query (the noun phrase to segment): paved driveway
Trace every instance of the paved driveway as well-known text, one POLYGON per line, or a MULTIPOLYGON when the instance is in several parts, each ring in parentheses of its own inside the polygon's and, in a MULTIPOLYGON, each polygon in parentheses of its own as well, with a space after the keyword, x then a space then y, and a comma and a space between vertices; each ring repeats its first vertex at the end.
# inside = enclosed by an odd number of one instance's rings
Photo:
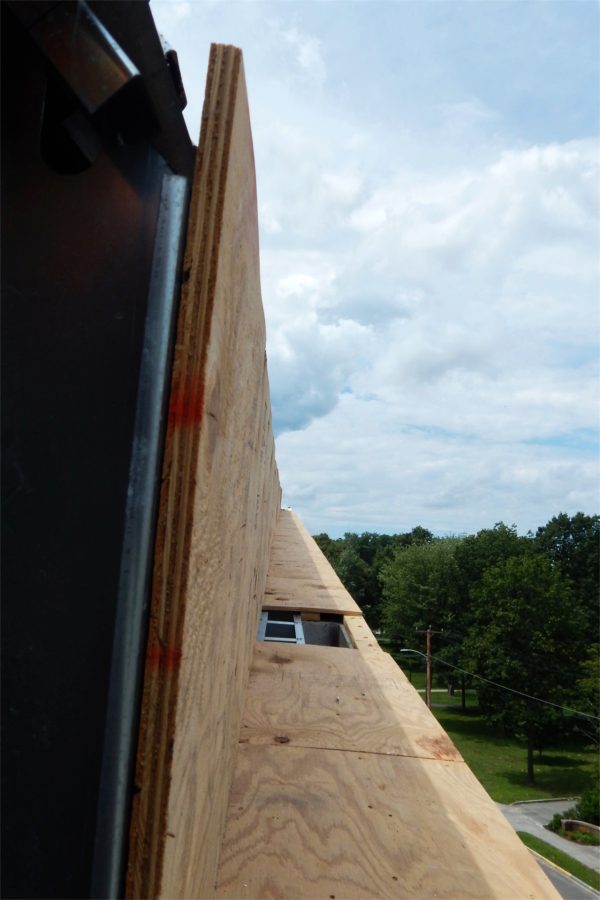
POLYGON ((574 805, 574 800, 568 801, 546 801, 531 803, 497 804, 505 816, 517 831, 524 831, 537 837, 583 863, 596 871, 600 873, 600 847, 583 846, 563 838, 544 828, 555 813, 562 813, 574 805))
POLYGON ((565 900, 592 900, 597 899, 600 895, 592 889, 574 880, 556 869, 550 864, 536 857, 537 862, 545 873, 560 895, 565 900))

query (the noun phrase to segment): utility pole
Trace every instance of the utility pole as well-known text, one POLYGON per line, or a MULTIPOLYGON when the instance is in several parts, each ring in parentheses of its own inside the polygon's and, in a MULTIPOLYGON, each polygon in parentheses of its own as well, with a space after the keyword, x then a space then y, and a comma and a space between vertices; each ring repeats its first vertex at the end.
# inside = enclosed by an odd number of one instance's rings
POLYGON ((416 633, 426 635, 426 704, 429 709, 431 709, 431 636, 434 634, 440 634, 443 632, 434 630, 430 624, 426 630, 416 630, 416 633))

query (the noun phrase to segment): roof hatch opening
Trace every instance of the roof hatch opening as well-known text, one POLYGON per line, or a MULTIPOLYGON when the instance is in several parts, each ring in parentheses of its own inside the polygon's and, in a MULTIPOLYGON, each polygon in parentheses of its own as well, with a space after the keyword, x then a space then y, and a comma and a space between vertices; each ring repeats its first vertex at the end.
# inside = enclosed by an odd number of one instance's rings
POLYGON ((345 648, 352 648, 352 643, 343 626, 340 615, 339 621, 333 621, 333 616, 316 620, 308 620, 302 619, 301 613, 275 610, 261 612, 257 638, 258 641, 277 642, 316 645, 345 648))

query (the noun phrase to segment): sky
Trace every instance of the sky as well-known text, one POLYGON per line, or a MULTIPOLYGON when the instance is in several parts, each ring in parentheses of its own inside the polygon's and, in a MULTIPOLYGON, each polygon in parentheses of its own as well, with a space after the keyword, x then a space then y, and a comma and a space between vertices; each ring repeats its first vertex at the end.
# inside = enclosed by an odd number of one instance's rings
POLYGON ((257 172, 262 290, 267 326, 267 349, 277 455, 285 505, 294 508, 312 533, 405 532, 420 524, 439 535, 472 533, 502 521, 525 534, 561 512, 599 512, 599 215, 600 5, 586 0, 454 0, 263 2, 251 0, 151 0, 157 28, 177 52, 189 100, 185 114, 192 139, 197 142, 210 42, 232 43, 243 49, 257 172))

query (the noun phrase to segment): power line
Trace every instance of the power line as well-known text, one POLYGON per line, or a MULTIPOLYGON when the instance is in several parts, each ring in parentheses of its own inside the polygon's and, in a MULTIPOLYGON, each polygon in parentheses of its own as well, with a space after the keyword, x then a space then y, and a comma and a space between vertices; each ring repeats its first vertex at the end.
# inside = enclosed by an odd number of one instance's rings
MULTIPOLYGON (((588 719, 600 721, 600 717, 567 707, 539 698, 533 696, 490 680, 452 664, 436 656, 430 654, 430 658, 435 660, 440 663, 486 683, 501 689, 537 702, 551 706, 564 711, 573 713, 588 719)), ((399 652, 412 652, 427 658, 422 652, 411 648, 401 648, 399 652)))

